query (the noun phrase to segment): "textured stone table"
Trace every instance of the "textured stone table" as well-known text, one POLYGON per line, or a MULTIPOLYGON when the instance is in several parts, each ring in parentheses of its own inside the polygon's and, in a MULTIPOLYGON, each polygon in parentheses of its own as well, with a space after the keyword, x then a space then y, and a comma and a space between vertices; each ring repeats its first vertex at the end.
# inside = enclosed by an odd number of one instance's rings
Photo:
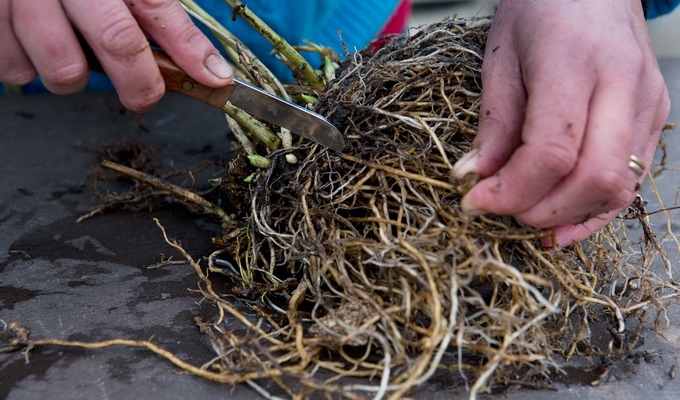
MULTIPOLYGON (((152 217, 159 218, 171 237, 180 240, 188 252, 199 257, 211 253, 210 236, 216 232, 214 222, 177 206, 164 207, 152 212, 111 211, 79 223, 74 221, 98 203, 89 185, 80 186, 98 160, 94 149, 131 138, 142 124, 145 128, 141 135, 146 145, 160 149, 159 164, 171 159, 179 169, 206 160, 217 160, 228 152, 231 143, 223 116, 217 110, 171 93, 153 110, 140 116, 123 111, 113 93, 85 93, 63 97, 49 95, 0 98, 0 303, 0 321, 20 321, 32 327, 32 337, 90 341, 105 340, 117 337, 144 340, 155 335, 153 342, 175 353, 184 360, 200 366, 214 355, 206 337, 198 332, 193 319, 207 311, 197 304, 201 297, 188 291, 196 287, 197 277, 187 265, 172 265, 155 270, 146 267, 160 261, 162 254, 177 255, 164 241, 152 217)), ((32 351, 28 365, 20 353, 0 354, 0 399, 189 399, 246 399, 258 397, 247 385, 224 386, 187 374, 177 374, 178 368, 147 350, 124 347, 90 350, 51 346, 32 351)), ((680 379, 670 379, 671 368, 679 363, 677 351, 680 347, 678 307, 670 310, 674 325, 665 333, 669 341, 650 336, 643 348, 657 350, 662 357, 652 362, 627 363, 605 384, 594 387, 576 383, 555 385, 556 391, 522 389, 482 398, 539 399, 678 399, 680 379)), ((464 389, 448 387, 446 379, 434 379, 411 396, 429 400, 467 397, 464 389)), ((672 96, 680 104, 680 59, 661 62, 672 96)), ((664 174, 657 180, 666 201, 672 204, 680 182, 680 172, 664 174)), ((675 134, 668 137, 671 167, 680 167, 680 139, 675 134)), ((668 247, 677 275, 679 271, 677 248, 668 247)), ((680 122, 680 106, 673 107, 670 122, 680 122)))

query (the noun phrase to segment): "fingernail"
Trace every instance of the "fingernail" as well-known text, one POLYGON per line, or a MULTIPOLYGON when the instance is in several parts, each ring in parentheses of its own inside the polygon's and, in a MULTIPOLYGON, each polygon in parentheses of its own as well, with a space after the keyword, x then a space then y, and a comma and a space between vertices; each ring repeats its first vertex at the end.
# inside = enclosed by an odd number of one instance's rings
POLYGON ((451 175, 457 178, 461 179, 470 173, 474 173, 479 174, 478 162, 479 158, 479 149, 473 149, 462 157, 454 164, 451 175))
POLYGON ((552 236, 546 236, 541 239, 541 246, 545 249, 552 249, 553 247, 558 248, 560 247, 558 242, 554 247, 553 245, 552 236))
POLYGON ((471 203, 470 196, 464 196, 460 202, 460 206, 462 211, 469 216, 473 217, 482 215, 487 213, 486 211, 481 209, 477 207, 471 203))
POLYGON ((215 54, 210 54, 205 61, 205 66, 212 74, 221 79, 228 79, 232 77, 233 73, 232 69, 227 62, 221 55, 215 54))

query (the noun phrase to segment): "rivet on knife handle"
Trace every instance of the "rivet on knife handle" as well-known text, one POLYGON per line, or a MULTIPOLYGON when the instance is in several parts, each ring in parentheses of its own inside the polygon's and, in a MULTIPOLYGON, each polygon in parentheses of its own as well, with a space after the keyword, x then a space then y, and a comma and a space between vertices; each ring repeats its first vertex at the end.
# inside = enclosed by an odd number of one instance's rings
POLYGON ((219 108, 225 105, 232 93, 234 86, 230 85, 219 90, 204 85, 191 78, 185 71, 180 68, 163 52, 156 50, 152 50, 154 54, 155 59, 165 83, 166 89, 172 91, 184 94, 219 108))

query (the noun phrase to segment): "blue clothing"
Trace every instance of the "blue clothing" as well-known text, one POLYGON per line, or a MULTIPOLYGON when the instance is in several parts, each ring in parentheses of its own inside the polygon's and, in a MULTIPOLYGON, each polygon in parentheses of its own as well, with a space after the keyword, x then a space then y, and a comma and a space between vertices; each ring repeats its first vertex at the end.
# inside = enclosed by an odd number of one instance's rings
POLYGON ((651 19, 669 13, 680 4, 680 0, 649 0, 647 7, 647 18, 651 19))
MULTIPOLYGON (((399 3, 399 0, 306 0, 286 1, 264 0, 248 0, 243 2, 257 15, 292 45, 304 45, 304 39, 313 43, 334 48, 340 55, 344 53, 337 30, 342 31, 342 40, 347 46, 350 52, 364 48, 380 31, 399 3)), ((231 22, 232 10, 221 1, 207 0, 195 0, 198 4, 244 42, 276 75, 284 79, 291 79, 292 77, 287 67, 270 54, 272 46, 241 18, 231 22)), ((320 66, 321 60, 313 54, 314 58, 309 60, 312 66, 320 66)))
MULTIPOLYGON (((351 52, 363 48, 378 34, 401 0, 304 0, 288 1, 266 0, 243 0, 244 4, 282 36, 292 45, 304 45, 304 39, 319 45, 333 47, 341 56, 344 52, 338 31, 342 31, 342 40, 351 52)), ((240 17, 231 22, 232 9, 221 0, 195 0, 197 4, 216 19, 248 47, 283 81, 292 80, 292 74, 288 68, 271 54, 273 47, 240 17)), ((93 72, 85 90, 112 90, 113 86, 106 75, 93 72)), ((22 93, 31 93, 48 92, 37 77, 32 83, 21 86, 22 93)), ((321 67, 321 58, 315 54, 308 54, 302 53, 314 67, 321 67)), ((197 21, 198 26, 212 39, 212 34, 197 21)), ((0 84, 0 95, 4 94, 4 86, 0 84)), ((221 49, 220 43, 214 40, 216 47, 221 49)))

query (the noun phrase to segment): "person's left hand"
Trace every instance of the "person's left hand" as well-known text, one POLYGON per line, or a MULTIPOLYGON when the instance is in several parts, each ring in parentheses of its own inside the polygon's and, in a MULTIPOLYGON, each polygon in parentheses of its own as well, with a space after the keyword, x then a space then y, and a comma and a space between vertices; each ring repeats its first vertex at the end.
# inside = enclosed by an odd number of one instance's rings
MULTIPOLYGON (((478 173, 482 178, 462 200, 461 208, 471 216, 489 213, 512 216, 533 227, 554 229, 559 247, 582 240, 611 221, 619 212, 630 204, 651 163, 658 139, 669 112, 669 98, 652 47, 639 0, 585 0, 576 2, 568 0, 502 0, 489 34, 482 71, 483 95, 478 134, 473 144, 473 150, 457 162, 452 173, 454 177, 462 178, 469 173, 478 173), (647 166, 639 176, 629 166, 632 154, 647 166)), ((552 245, 548 237, 543 244, 552 245)))

